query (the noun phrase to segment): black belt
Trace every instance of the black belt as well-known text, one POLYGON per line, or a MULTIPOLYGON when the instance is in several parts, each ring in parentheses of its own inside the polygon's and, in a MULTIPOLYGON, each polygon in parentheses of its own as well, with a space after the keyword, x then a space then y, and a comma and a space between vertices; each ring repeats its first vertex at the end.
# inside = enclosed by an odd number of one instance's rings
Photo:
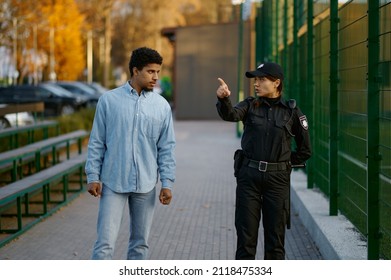
POLYGON ((290 163, 289 161, 285 162, 281 162, 273 163, 262 161, 257 161, 249 159, 244 159, 244 164, 252 168, 258 169, 258 170, 262 172, 275 171, 281 171, 286 170, 290 167, 290 163), (248 161, 247 163, 245 162, 248 161))

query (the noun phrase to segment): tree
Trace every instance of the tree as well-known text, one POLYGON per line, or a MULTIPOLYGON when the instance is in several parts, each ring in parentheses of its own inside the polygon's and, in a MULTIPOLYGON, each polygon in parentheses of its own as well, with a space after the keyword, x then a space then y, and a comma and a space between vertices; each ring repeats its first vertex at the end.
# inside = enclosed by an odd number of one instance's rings
POLYGON ((47 35, 45 37, 49 39, 45 45, 45 49, 49 50, 52 59, 54 59, 54 69, 50 69, 50 61, 49 64, 49 71, 54 70, 59 80, 76 80, 82 73, 85 67, 85 48, 84 48, 81 34, 84 17, 79 11, 77 6, 74 0, 54 0, 52 1, 45 1, 41 11, 42 11, 42 17, 47 20, 48 25, 45 30, 47 35))
POLYGON ((85 16, 86 20, 83 28, 92 33, 93 49, 93 57, 93 64, 97 66, 93 70, 93 76, 96 77, 103 82, 104 86, 109 87, 109 70, 111 70, 111 56, 112 26, 113 6, 116 0, 92 0, 88 1, 80 0, 75 0, 80 10, 85 16))
POLYGON ((84 49, 81 36, 83 17, 78 10, 78 8, 73 0, 43 0, 39 1, 31 0, 5 0, 0 6, 0 16, 3 21, 0 28, 3 34, 0 38, 0 44, 12 49, 13 57, 16 58, 16 66, 20 75, 19 78, 19 83, 28 81, 29 82, 47 79, 51 71, 56 73, 59 79, 68 79, 73 80, 78 78, 82 73, 84 69, 84 49), (36 73, 43 73, 39 75, 36 73))
POLYGON ((0 46, 2 45, 3 53, 8 53, 8 57, 2 61, 2 68, 5 68, 13 73, 7 73, 8 77, 12 77, 14 83, 16 83, 18 77, 16 74, 23 73, 19 77, 19 79, 23 78, 24 70, 25 68, 23 64, 25 60, 22 55, 22 53, 26 53, 26 47, 28 46, 29 38, 31 35, 31 21, 34 15, 28 10, 29 3, 19 0, 3 0, 0 5, 0 46))

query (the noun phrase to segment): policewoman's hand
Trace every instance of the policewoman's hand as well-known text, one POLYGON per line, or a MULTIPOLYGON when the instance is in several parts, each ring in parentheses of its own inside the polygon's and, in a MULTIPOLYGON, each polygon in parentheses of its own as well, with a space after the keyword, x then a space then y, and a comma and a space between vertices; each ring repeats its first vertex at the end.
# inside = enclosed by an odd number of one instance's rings
POLYGON ((231 93, 227 85, 222 78, 218 78, 219 83, 220 81, 220 86, 218 88, 216 93, 218 98, 224 98, 230 96, 231 93))
POLYGON ((162 188, 160 192, 159 198, 160 202, 164 205, 169 205, 171 201, 172 197, 172 195, 171 190, 166 188, 162 188))

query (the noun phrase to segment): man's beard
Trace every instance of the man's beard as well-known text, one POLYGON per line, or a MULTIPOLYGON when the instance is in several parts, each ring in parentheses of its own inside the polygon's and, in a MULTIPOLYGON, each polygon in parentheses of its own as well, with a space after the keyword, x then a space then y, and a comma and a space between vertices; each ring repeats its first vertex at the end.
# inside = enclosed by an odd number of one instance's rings
POLYGON ((151 88, 146 86, 142 88, 142 91, 149 92, 153 91, 153 87, 151 88))
POLYGON ((153 90, 153 88, 143 88, 143 91, 148 92, 152 92, 153 90))

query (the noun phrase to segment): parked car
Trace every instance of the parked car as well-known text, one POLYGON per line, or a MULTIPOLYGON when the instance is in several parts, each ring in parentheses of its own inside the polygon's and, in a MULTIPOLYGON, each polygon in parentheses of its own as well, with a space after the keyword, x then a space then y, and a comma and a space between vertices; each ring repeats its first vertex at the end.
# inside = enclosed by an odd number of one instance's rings
POLYGON ((58 95, 71 98, 76 98, 77 103, 80 103, 80 107, 87 107, 89 99, 89 98, 81 94, 75 94, 56 84, 51 82, 46 82, 48 83, 42 83, 39 85, 49 90, 58 95))
MULTIPOLYGON (((0 112, 0 130, 6 128, 19 126, 23 126, 34 123, 34 118, 31 113, 27 112, 21 112, 17 113, 14 113, 2 115, 0 112)), ((0 109, 5 107, 8 105, 6 104, 0 104, 0 109)))
POLYGON ((96 91, 85 84, 81 82, 75 81, 58 81, 57 80, 56 85, 60 86, 74 94, 77 94, 82 95, 88 98, 88 107, 95 107, 101 94, 96 91))
POLYGON ((40 102, 44 102, 45 107, 44 114, 46 116, 56 116, 73 113, 81 108, 86 106, 86 100, 74 95, 70 96, 65 95, 59 92, 54 89, 42 84, 37 86, 29 85, 23 85, 4 87, 0 88, 0 103, 11 104, 23 103, 40 102))
POLYGON ((103 94, 110 90, 109 89, 96 82, 91 82, 93 83, 84 83, 88 86, 96 91, 97 93, 102 95, 103 94))

